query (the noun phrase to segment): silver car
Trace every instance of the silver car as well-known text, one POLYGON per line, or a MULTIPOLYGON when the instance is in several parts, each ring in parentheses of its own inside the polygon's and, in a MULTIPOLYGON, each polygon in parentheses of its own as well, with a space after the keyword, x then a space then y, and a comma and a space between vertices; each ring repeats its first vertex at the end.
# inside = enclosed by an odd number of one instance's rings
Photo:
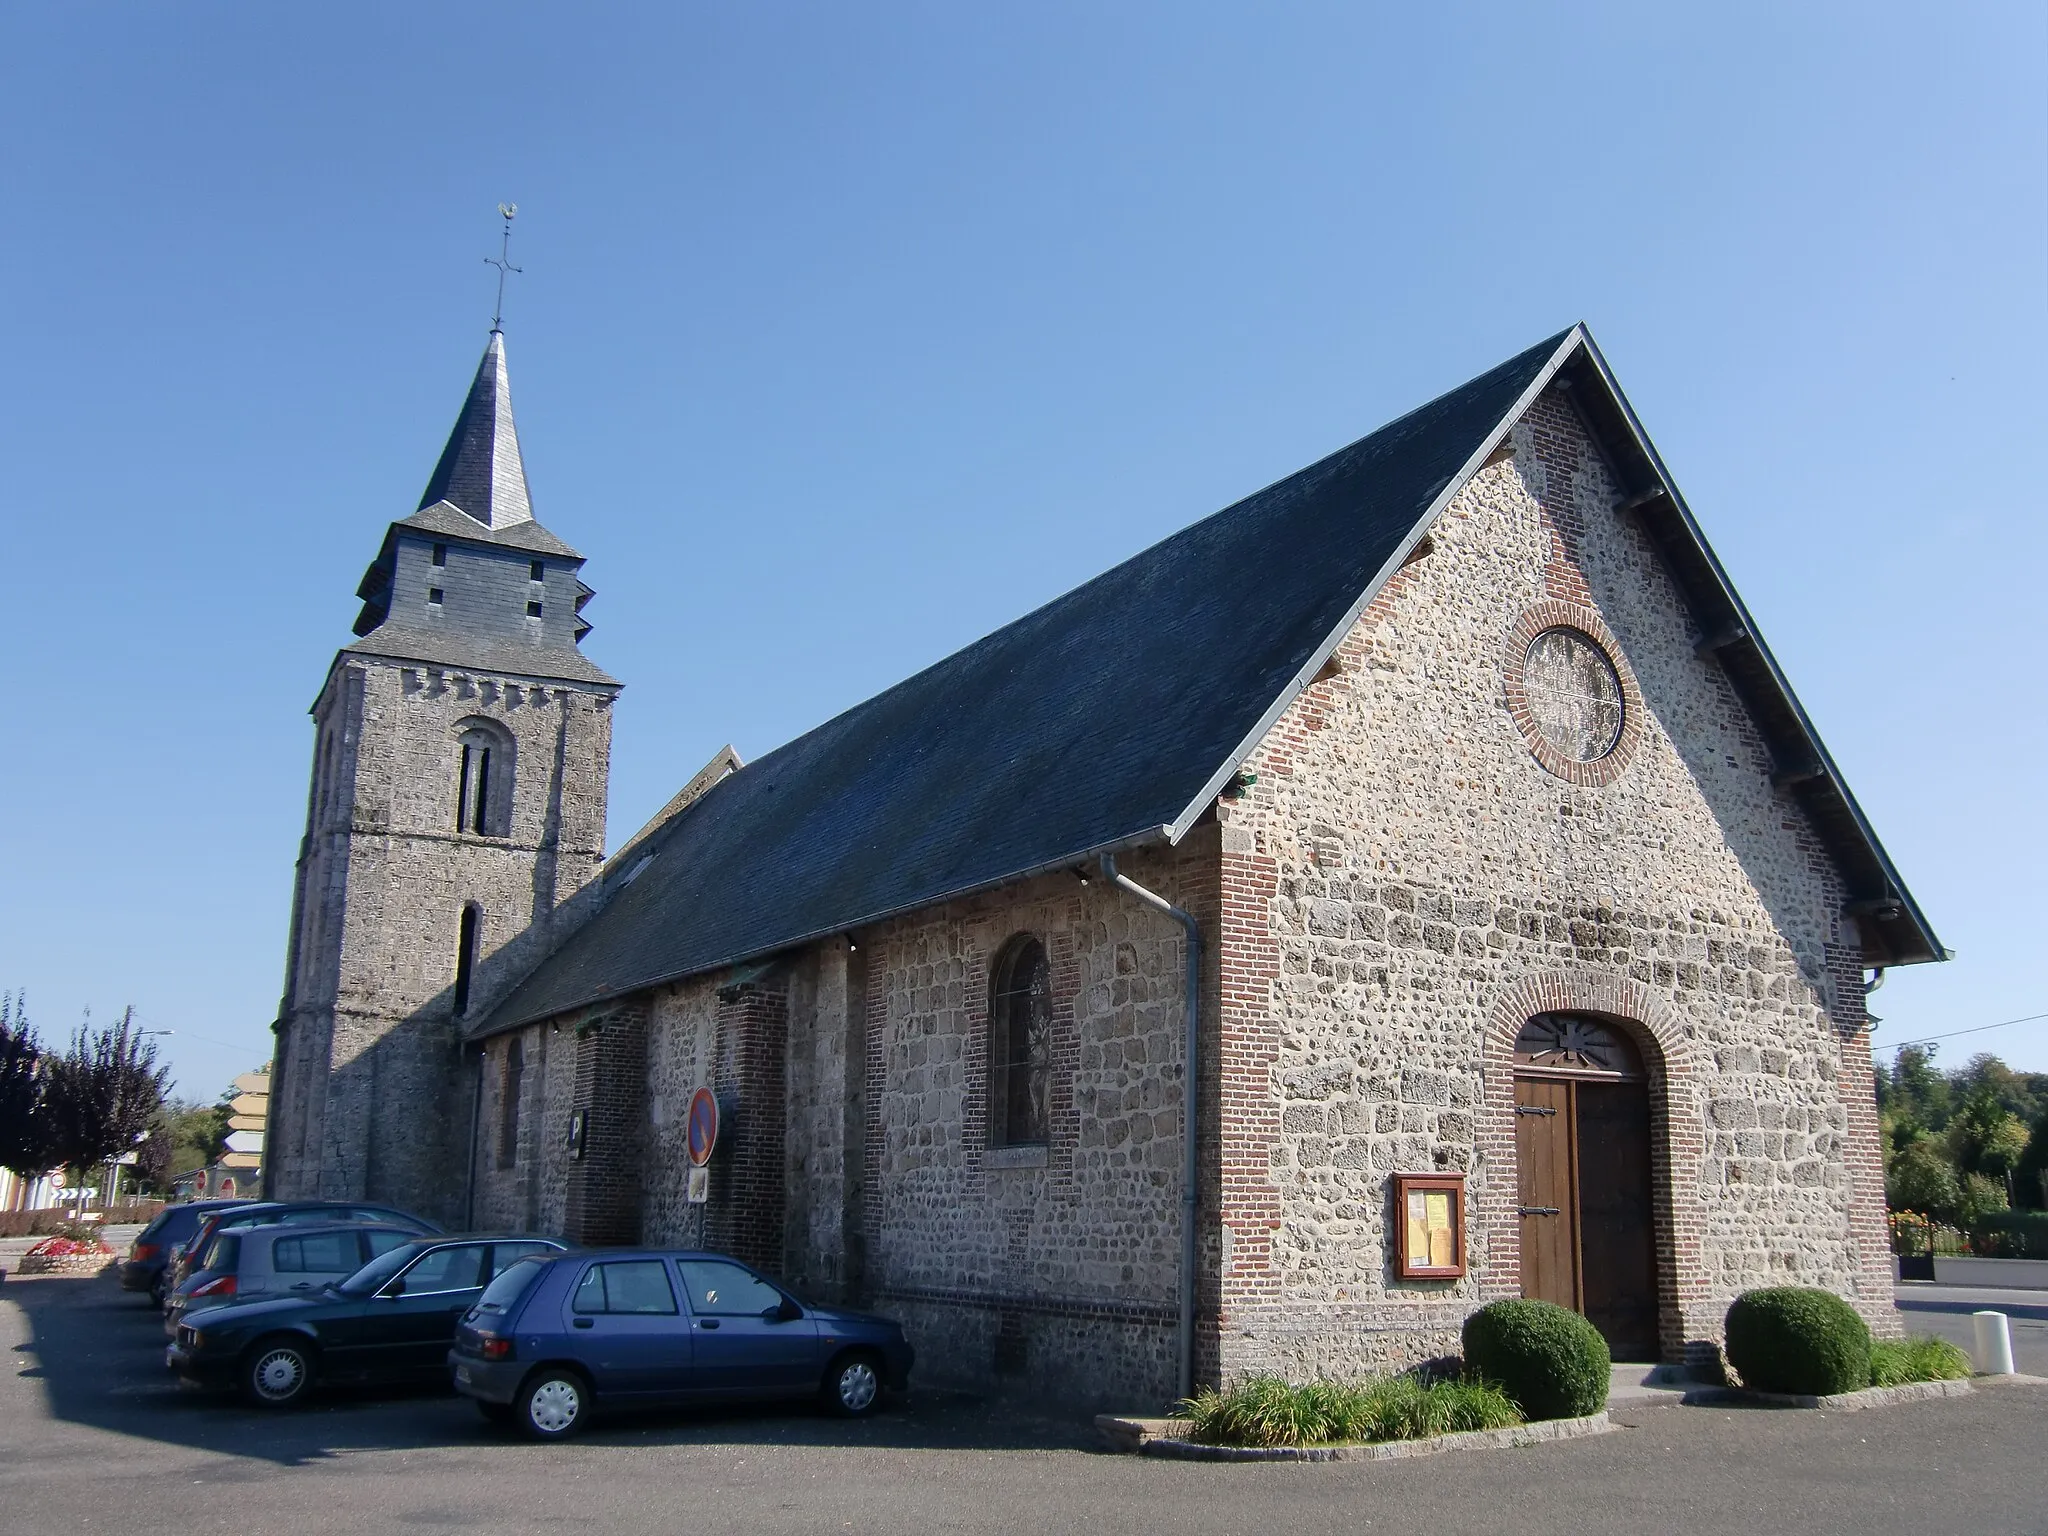
POLYGON ((190 1273, 168 1299, 164 1311, 165 1333, 174 1340, 181 1320, 188 1312, 250 1300, 319 1295, 327 1285, 349 1277, 375 1258, 422 1235, 406 1226, 354 1223, 279 1223, 233 1228, 216 1233, 190 1273))

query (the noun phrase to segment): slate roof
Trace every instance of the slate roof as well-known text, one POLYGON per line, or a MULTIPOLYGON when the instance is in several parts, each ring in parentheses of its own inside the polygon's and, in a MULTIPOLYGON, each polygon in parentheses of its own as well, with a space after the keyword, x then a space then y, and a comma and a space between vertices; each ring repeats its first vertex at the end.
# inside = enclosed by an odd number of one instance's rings
POLYGON ((538 679, 578 682, 604 687, 619 687, 619 681, 572 646, 540 645, 518 639, 476 634, 468 631, 438 632, 388 622, 341 649, 342 653, 386 657, 460 669, 538 679))
POLYGON ((642 988, 731 965, 1034 873, 1085 863, 1095 852, 1182 837, 1316 672, 1458 487, 1480 466, 1534 394, 1564 367, 1603 369, 1582 327, 1551 338, 1315 464, 1162 541, 1111 570, 724 778, 645 838, 645 852, 614 864, 602 904, 472 1030, 481 1036, 642 988))
POLYGON ((416 510, 446 501, 488 528, 502 528, 532 520, 531 500, 513 416, 502 332, 494 329, 458 418, 416 510))
POLYGON ((614 686, 618 681, 582 655, 575 645, 591 627, 580 616, 592 589, 576 579, 575 622, 567 639, 552 625, 535 634, 486 633, 473 626, 428 628, 391 617, 391 596, 401 536, 510 549, 580 569, 584 556, 534 519, 511 402, 503 334, 493 330, 451 433, 416 513, 389 525, 378 554, 365 571, 356 593, 364 603, 352 629, 360 637, 343 651, 447 666, 614 686))

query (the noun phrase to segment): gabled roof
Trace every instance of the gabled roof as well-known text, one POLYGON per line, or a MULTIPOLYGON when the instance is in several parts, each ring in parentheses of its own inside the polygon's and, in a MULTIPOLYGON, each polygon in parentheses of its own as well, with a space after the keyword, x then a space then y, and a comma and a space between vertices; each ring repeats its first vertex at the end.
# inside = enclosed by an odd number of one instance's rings
MULTIPOLYGON (((1583 327, 1553 337, 1344 449, 1193 526, 724 778, 649 835, 631 866, 608 877, 602 907, 506 996, 474 1032, 483 1035, 627 992, 719 968, 1035 873, 1082 864, 1097 852, 1183 837, 1320 668, 1447 503, 1560 370, 1612 395, 1623 426, 1644 443, 1583 327)), ((1801 786, 1855 885, 1909 914, 1883 931, 1891 947, 1871 964, 1938 958, 1942 953, 1831 767, 1801 786), (1830 817, 1829 794, 1846 802, 1851 815, 1830 817)), ((1773 750, 1827 759, 1795 701, 1779 723, 1773 750)), ((1697 614, 1733 591, 1699 586, 1674 562, 1697 614)), ((1688 517, 1682 531, 1717 577, 1720 571, 1688 517)))
POLYGON ((487 528, 500 529, 532 520, 531 502, 512 410, 502 331, 493 329, 462 409, 416 511, 446 501, 487 528))

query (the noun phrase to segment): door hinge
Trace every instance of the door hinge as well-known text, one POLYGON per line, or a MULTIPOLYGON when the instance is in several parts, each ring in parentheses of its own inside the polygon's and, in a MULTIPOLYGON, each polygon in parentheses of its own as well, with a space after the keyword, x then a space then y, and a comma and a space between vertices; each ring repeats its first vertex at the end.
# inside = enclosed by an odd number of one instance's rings
POLYGON ((1520 1214, 1524 1216, 1553 1216, 1561 1214, 1561 1208, 1544 1206, 1525 1206, 1519 1208, 1520 1214))
POLYGON ((1515 1109, 1516 1115, 1553 1116, 1558 1112, 1555 1107, 1541 1106, 1516 1105, 1515 1109))

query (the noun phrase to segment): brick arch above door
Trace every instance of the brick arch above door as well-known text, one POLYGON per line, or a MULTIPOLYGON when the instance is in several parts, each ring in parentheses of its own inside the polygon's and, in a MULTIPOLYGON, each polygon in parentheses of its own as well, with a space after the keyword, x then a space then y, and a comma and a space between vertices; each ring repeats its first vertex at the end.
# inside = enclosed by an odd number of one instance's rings
POLYGON ((1485 1233, 1482 1293, 1489 1297, 1519 1295, 1521 1270, 1514 1093, 1514 1042, 1523 1025, 1535 1013, 1590 1013, 1623 1025, 1640 1045, 1651 1087, 1653 1208, 1660 1297, 1660 1344, 1666 1359, 1684 1358, 1686 1322, 1706 1294, 1703 1217, 1697 1195, 1705 1147, 1698 1103, 1697 1054, 1685 1034, 1683 1019, 1666 1000, 1625 976, 1588 968, 1533 973, 1502 989, 1491 1005, 1482 1043, 1483 1095, 1477 1118, 1478 1155, 1493 1174, 1475 1195, 1472 1219, 1485 1233))

